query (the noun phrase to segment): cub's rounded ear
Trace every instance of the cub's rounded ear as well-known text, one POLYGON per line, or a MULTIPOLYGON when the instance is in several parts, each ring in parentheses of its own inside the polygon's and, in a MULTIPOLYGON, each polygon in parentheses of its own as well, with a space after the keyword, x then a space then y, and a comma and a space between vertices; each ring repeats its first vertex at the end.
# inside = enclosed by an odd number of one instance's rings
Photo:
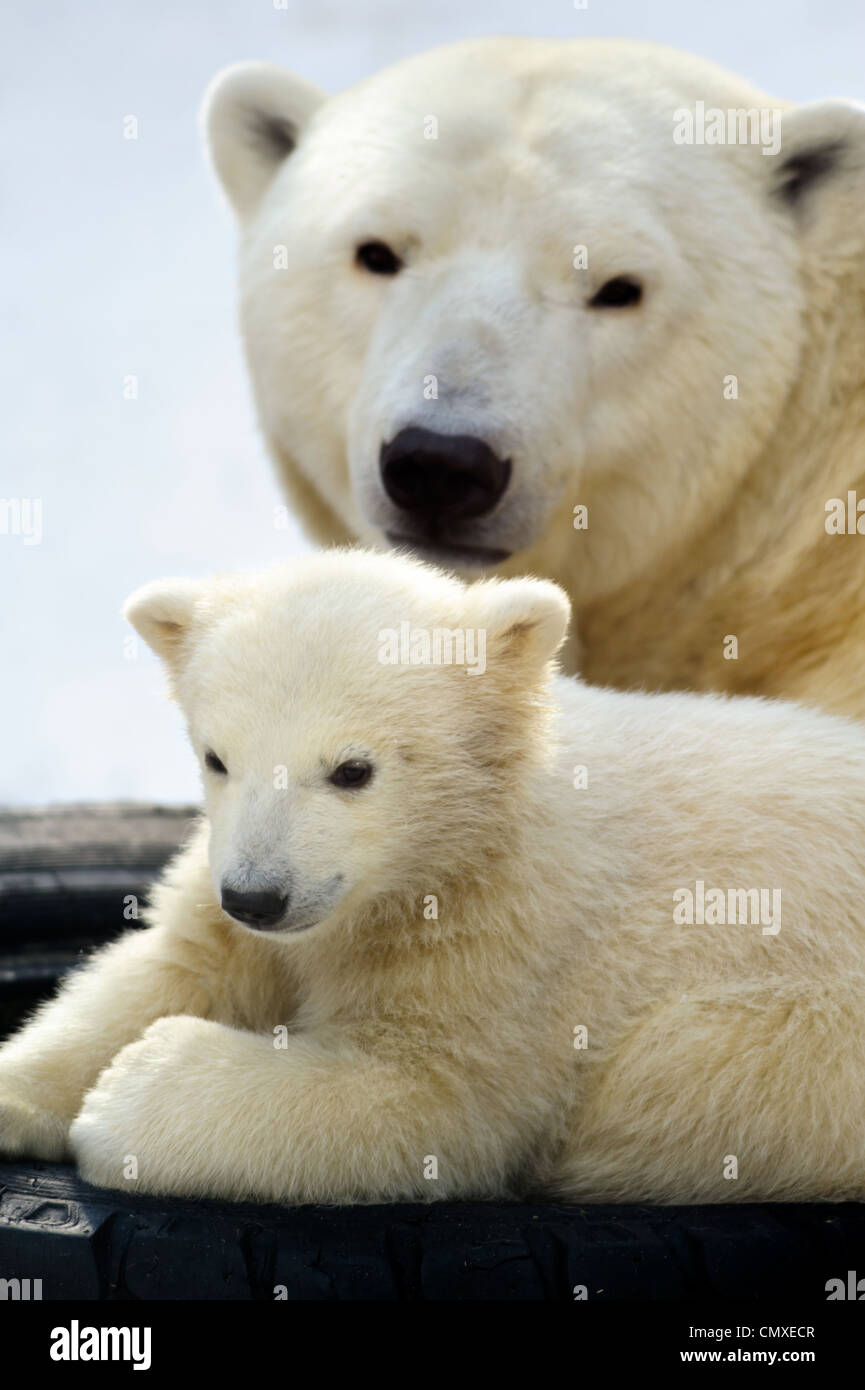
POLYGON ((327 97, 320 89, 275 64, 252 62, 232 66, 220 72, 212 81, 204 97, 201 118, 206 143, 219 178, 237 215, 242 219, 253 212, 279 167, 294 149, 304 125, 327 97))
POLYGON ((570 603, 563 590, 550 581, 528 578, 509 580, 487 580, 471 585, 467 592, 467 602, 472 624, 486 633, 486 658, 488 667, 518 667, 523 671, 540 672, 555 655, 564 640, 570 617, 570 603))
POLYGON ((122 614, 144 640, 173 672, 181 665, 183 650, 204 594, 204 585, 196 581, 184 579, 165 579, 148 583, 137 590, 127 599, 122 614))
POLYGON ((863 200, 865 196, 865 104, 841 99, 831 99, 789 108, 782 114, 780 152, 771 159, 774 197, 795 216, 804 231, 825 230, 829 236, 854 232, 863 241, 863 200))

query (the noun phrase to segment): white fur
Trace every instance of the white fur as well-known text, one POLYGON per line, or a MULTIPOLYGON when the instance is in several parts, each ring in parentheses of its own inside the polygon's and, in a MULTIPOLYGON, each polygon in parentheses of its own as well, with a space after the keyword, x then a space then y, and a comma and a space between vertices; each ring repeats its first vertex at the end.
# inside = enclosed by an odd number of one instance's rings
POLYGON ((156 1192, 287 1201, 369 1201, 541 1193, 585 1200, 697 1201, 865 1197, 865 1043, 860 1023, 865 976, 865 733, 857 724, 780 702, 678 694, 650 696, 597 689, 555 674, 550 662, 566 628, 567 604, 553 585, 528 580, 463 584, 436 571, 389 556, 337 551, 262 576, 148 585, 127 608, 134 625, 165 659, 197 752, 216 751, 229 774, 204 771, 206 819, 158 886, 148 925, 96 955, 0 1053, 0 1149, 57 1158, 70 1146, 86 1179, 156 1192), (382 665, 378 633, 399 624, 485 627, 488 663, 482 676, 454 666, 382 665), (781 890, 780 931, 753 924, 677 926, 673 895, 699 881, 716 888, 781 890), (294 901, 281 933, 241 927, 219 908, 219 884, 236 866, 282 878, 294 901), (355 793, 332 786, 330 769, 360 752, 375 765, 371 783, 355 793))
POLYGON ((406 526, 381 485, 379 449, 406 425, 479 436, 512 461, 511 483, 493 513, 454 529, 453 542, 511 552, 499 573, 542 573, 564 585, 578 615, 566 665, 579 668, 599 683, 786 693, 865 715, 865 687, 856 672, 865 626, 865 554, 826 545, 824 503, 856 487, 864 498, 865 107, 833 100, 795 107, 698 58, 649 44, 483 38, 406 60, 333 98, 271 65, 235 68, 212 85, 206 115, 211 151, 241 224, 240 296, 244 336, 263 430, 300 515, 317 539, 389 546, 406 526), (675 111, 699 103, 722 109, 757 109, 780 114, 781 149, 767 158, 760 145, 683 145, 674 143, 675 111), (588 302, 604 281, 626 273, 643 279, 645 301, 631 311, 594 310, 588 302), (803 153, 836 149, 833 166, 792 206, 780 195, 803 153), (355 247, 368 239, 384 240, 406 265, 393 279, 372 275, 353 264, 355 247), (296 133, 293 153, 268 157, 250 134, 256 118, 277 120, 296 133), (816 588, 826 603, 844 606, 842 635, 829 641, 807 595, 816 588), (741 638, 738 664, 725 659, 721 647, 729 632, 741 638), (574 507, 588 507, 588 529, 574 532, 574 507), (572 267, 577 245, 588 248, 588 270, 572 267), (738 399, 724 397, 730 375, 738 378, 738 399), (439 383, 437 399, 424 396, 431 376, 439 383))

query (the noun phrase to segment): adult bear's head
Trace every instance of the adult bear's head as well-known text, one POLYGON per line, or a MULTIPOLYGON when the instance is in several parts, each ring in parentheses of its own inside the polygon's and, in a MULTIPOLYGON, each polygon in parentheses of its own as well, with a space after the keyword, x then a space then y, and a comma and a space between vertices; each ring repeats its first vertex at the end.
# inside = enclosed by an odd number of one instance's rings
POLYGON ((814 324, 828 308, 812 304, 814 284, 832 287, 832 267, 860 253, 865 117, 853 103, 827 102, 796 108, 777 103, 704 61, 645 44, 497 39, 460 44, 402 62, 335 98, 270 64, 242 64, 216 78, 204 114, 213 161, 241 223, 241 319, 263 429, 302 517, 318 539, 401 545, 460 569, 529 566, 551 572, 550 555, 574 544, 575 508, 590 508, 577 598, 595 597, 634 577, 670 536, 723 509, 784 419, 814 324))

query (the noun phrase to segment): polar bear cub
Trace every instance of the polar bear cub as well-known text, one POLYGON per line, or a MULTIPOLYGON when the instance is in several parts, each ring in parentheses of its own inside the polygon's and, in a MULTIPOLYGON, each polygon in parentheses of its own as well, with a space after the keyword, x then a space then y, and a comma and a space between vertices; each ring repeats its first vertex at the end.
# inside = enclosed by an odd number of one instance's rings
POLYGON ((545 580, 489 580, 470 584, 397 556, 335 550, 259 576, 152 583, 129 600, 127 617, 165 662, 203 772, 206 811, 199 830, 157 886, 147 925, 99 952, 0 1052, 0 1150, 56 1157, 72 1152, 87 1180, 157 1193, 269 1200, 342 1202, 540 1195, 596 1200, 680 1202, 865 1197, 865 870, 865 731, 847 721, 782 703, 708 695, 616 693, 560 676, 553 662, 569 621, 564 593, 545 580))

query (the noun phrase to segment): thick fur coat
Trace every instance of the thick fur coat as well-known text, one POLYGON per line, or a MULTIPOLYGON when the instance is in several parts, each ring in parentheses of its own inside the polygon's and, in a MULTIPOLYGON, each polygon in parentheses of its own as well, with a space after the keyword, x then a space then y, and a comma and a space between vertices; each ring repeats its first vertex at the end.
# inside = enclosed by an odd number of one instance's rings
POLYGON ((865 106, 837 99, 793 106, 698 58, 649 44, 485 38, 413 57, 333 98, 272 64, 248 64, 228 70, 212 84, 205 115, 212 158, 239 218, 241 321, 261 424, 293 506, 316 541, 404 547, 465 573, 540 574, 563 585, 576 612, 563 664, 601 685, 784 695, 832 710, 865 715, 865 370, 865 106), (440 439, 474 438, 507 463, 508 484, 487 511, 418 510, 387 492, 387 449, 418 427, 440 439), (734 140, 700 132, 699 110, 737 121, 734 140), (639 302, 611 300, 603 291, 624 277, 639 286, 639 302), (852 493, 852 530, 826 530, 852 493))
POLYGON ((132 597, 129 619, 165 661, 203 770, 207 814, 159 886, 146 925, 95 955, 0 1053, 0 1150, 56 1158, 72 1152, 87 1179, 112 1188, 267 1200, 344 1202, 542 1195, 588 1200, 675 1202, 865 1198, 865 1038, 861 1025, 865 980, 865 734, 857 723, 781 702, 694 694, 639 695, 594 688, 555 672, 569 610, 562 592, 543 580, 483 581, 471 586, 424 566, 373 553, 333 552, 261 576, 155 583, 132 597), (484 633, 484 667, 382 658, 383 632, 484 633), (276 894, 278 919, 257 930, 222 908, 276 894))

